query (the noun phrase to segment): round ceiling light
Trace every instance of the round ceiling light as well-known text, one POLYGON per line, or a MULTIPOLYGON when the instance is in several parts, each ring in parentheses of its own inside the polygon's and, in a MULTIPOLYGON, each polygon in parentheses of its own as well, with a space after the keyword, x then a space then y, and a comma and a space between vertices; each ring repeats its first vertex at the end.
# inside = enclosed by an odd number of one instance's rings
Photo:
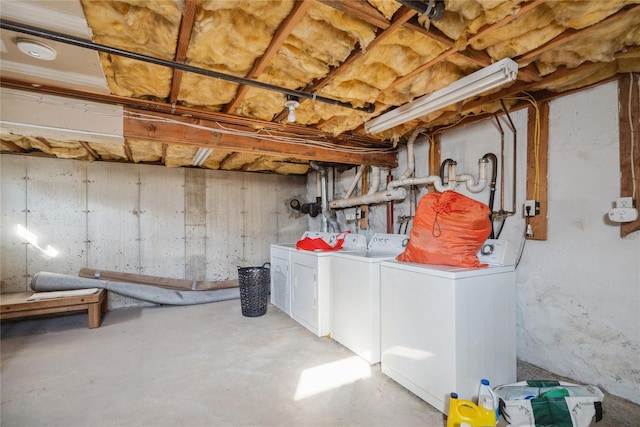
POLYGON ((21 38, 16 41, 17 46, 20 51, 33 58, 44 60, 53 60, 56 58, 57 54, 56 50, 49 46, 43 43, 34 40, 21 38))

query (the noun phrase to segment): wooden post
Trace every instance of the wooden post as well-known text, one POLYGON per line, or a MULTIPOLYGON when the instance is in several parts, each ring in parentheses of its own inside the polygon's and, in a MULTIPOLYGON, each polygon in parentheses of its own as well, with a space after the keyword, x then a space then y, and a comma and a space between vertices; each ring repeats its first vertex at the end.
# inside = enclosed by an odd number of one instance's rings
POLYGON ((549 106, 548 102, 542 102, 538 104, 539 120, 539 131, 538 138, 536 138, 536 110, 533 106, 528 108, 527 154, 526 196, 526 200, 537 200, 540 204, 540 214, 529 218, 529 224, 534 234, 526 237, 532 240, 547 240, 547 222, 548 202, 547 194, 548 182, 548 154, 549 106))
MULTIPOLYGON (((633 181, 632 166, 635 172, 636 187, 640 186, 640 132, 639 93, 638 80, 640 73, 624 74, 619 79, 619 133, 620 155, 620 172, 621 186, 620 197, 632 197, 639 204, 640 189, 636 188, 636 194, 633 194, 633 181), (632 140, 634 149, 632 154, 632 140), (631 160, 633 155, 633 166, 631 160)), ((620 236, 624 237, 632 232, 640 230, 640 218, 635 221, 620 224, 620 236)))

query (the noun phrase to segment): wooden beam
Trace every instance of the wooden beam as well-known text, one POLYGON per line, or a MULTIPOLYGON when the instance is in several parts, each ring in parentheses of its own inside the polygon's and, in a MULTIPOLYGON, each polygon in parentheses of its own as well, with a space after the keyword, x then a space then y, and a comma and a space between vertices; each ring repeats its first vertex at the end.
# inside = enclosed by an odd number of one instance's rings
POLYGON ((574 29, 567 29, 559 36, 515 59, 519 62, 528 62, 532 61, 538 56, 545 52, 553 49, 574 40, 578 37, 582 38, 589 34, 606 26, 609 26, 632 13, 636 12, 640 9, 640 5, 630 6, 632 5, 623 8, 616 13, 597 23, 586 28, 578 30, 574 29))
POLYGON ((94 160, 100 160, 101 157, 87 142, 83 141, 78 141, 85 149, 93 159, 94 160))
POLYGON ((0 143, 12 151, 18 153, 24 153, 28 151, 13 142, 4 139, 0 139, 0 143))
MULTIPOLYGON (((515 13, 507 17, 502 20, 484 27, 467 42, 466 46, 460 47, 454 44, 435 58, 423 64, 417 68, 392 82, 384 91, 388 91, 394 87, 411 79, 438 63, 453 55, 458 54, 465 50, 468 45, 474 40, 487 34, 498 30, 517 17, 522 15, 532 10, 545 0, 535 0, 522 7, 515 13)), ((490 62, 486 63, 479 59, 481 53, 471 50, 464 56, 480 65, 484 67, 490 64, 490 62)), ((540 76, 530 69, 520 71, 529 78, 533 80, 540 80, 540 76)), ((421 34, 429 35, 429 32, 420 31, 421 34)), ((415 22, 411 28, 416 29, 415 22)))
POLYGON ((133 162, 134 162, 133 155, 129 143, 125 138, 124 145, 124 150, 127 157, 128 161, 133 162))
MULTIPOLYGON (((639 86, 638 81, 640 74, 634 73, 621 76, 619 80, 619 130, 620 152, 620 197, 634 197, 637 209, 640 202, 640 165, 640 130, 638 125, 640 118, 639 86), (635 194, 633 194, 633 178, 634 172, 636 180, 635 185, 635 194)), ((633 232, 640 230, 640 218, 632 222, 620 223, 620 236, 624 237, 633 232)))
MULTIPOLYGON (((185 0, 184 9, 179 31, 175 57, 175 61, 182 63, 186 60, 186 56, 192 33, 195 20, 196 4, 195 0, 185 0)), ((174 69, 169 100, 171 104, 177 103, 181 82, 184 72, 181 70, 174 69)))
POLYGON ((417 17, 413 17, 413 18, 404 24, 404 26, 411 30, 419 33, 435 41, 444 45, 445 47, 450 48, 455 47, 455 41, 451 39, 439 30, 432 26, 428 29, 421 24, 419 22, 417 17))
POLYGON ((291 140, 291 134, 273 134, 267 135, 256 133, 244 126, 227 124, 223 126, 216 122, 200 119, 178 117, 167 114, 155 113, 153 121, 149 121, 130 109, 124 120, 124 137, 151 140, 159 143, 223 149, 223 150, 292 158, 349 164, 364 164, 387 167, 397 167, 396 151, 379 152, 371 151, 363 152, 361 147, 335 144, 335 148, 326 147, 329 141, 323 140, 321 145, 315 145, 312 139, 300 139, 298 143, 291 140))
POLYGON ((118 105, 153 112, 172 114, 176 117, 190 117, 216 121, 222 123, 236 124, 253 128, 256 132, 261 131, 276 131, 291 132, 301 135, 324 138, 328 141, 345 141, 367 145, 380 146, 384 142, 364 135, 345 133, 336 136, 310 127, 286 123, 275 123, 268 121, 183 106, 173 106, 164 102, 153 101, 95 92, 86 91, 42 84, 35 88, 31 82, 8 78, 3 78, 0 82, 1 86, 33 92, 51 94, 60 96, 118 105))
MULTIPOLYGON (((252 68, 246 76, 247 78, 254 79, 260 75, 268 65, 289 36, 294 27, 298 24, 311 6, 312 0, 303 0, 295 2, 293 9, 277 30, 264 54, 254 63, 252 68)), ((245 85, 240 85, 233 100, 225 106, 223 112, 228 113, 233 112, 243 99, 250 88, 245 85)))
MULTIPOLYGON (((305 92, 313 93, 320 90, 330 83, 335 77, 344 72, 356 61, 381 42, 392 34, 414 16, 417 12, 403 5, 394 15, 392 22, 371 41, 365 50, 356 46, 347 59, 340 65, 330 70, 328 74, 317 82, 313 82, 304 89, 305 92)), ((275 116, 274 121, 282 121, 288 111, 286 107, 275 116)), ((302 103, 307 100, 301 100, 302 103)))
POLYGON ((166 165, 167 155, 168 145, 166 144, 162 144, 162 148, 161 163, 165 165, 166 165))
POLYGON ((540 214, 533 217, 528 217, 528 223, 531 227, 533 234, 526 237, 531 240, 547 240, 548 206, 547 187, 548 189, 548 152, 549 118, 549 102, 537 103, 537 112, 535 107, 529 107, 528 112, 527 153, 526 198, 526 200, 535 200, 540 203, 540 214))
POLYGON ((534 0, 525 3, 514 13, 508 15, 499 21, 492 24, 488 24, 479 29, 476 34, 468 38, 466 44, 470 45, 481 37, 487 34, 501 29, 515 20, 515 19, 528 13, 540 5, 548 1, 549 0, 534 0))
POLYGON ((389 22, 379 11, 364 0, 317 0, 320 2, 344 13, 350 16, 361 20, 379 28, 386 29, 390 24, 389 22))
POLYGON ((48 141, 48 140, 43 137, 36 137, 36 139, 50 150, 52 150, 52 147, 48 141))

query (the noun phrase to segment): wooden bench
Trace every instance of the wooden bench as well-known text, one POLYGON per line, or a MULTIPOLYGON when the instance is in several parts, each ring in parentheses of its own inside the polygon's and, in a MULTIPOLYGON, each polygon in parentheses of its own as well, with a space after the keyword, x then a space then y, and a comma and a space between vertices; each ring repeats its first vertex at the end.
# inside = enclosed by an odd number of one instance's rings
POLYGON ((27 300, 34 295, 34 292, 28 292, 8 293, 0 295, 0 320, 11 319, 17 319, 32 316, 56 313, 73 312, 87 310, 88 314, 88 328, 98 328, 101 324, 102 318, 102 314, 106 312, 108 307, 107 291, 103 289, 99 289, 94 293, 86 295, 67 296, 65 292, 55 293, 62 296, 52 298, 48 298, 32 300, 27 300))

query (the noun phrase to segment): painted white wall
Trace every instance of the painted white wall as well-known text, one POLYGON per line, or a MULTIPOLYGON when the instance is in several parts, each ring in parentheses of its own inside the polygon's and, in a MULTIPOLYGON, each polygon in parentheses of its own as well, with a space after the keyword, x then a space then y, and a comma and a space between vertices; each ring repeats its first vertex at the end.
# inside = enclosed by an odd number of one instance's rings
POLYGON ((607 222, 606 214, 620 193, 620 174, 617 82, 613 82, 557 100, 550 104, 549 187, 548 240, 544 242, 528 242, 518 273, 518 355, 524 360, 580 381, 600 385, 612 393, 640 403, 640 232, 635 232, 624 238, 620 237, 619 225, 607 222))
MULTIPOLYGON (((1 236, 0 277, 2 281, 2 292, 26 291, 34 274, 43 271, 74 275, 83 267, 189 280, 223 280, 237 278, 237 267, 259 265, 269 260, 269 243, 295 241, 307 228, 307 219, 288 207, 288 201, 305 193, 306 177, 295 177, 222 171, 175 169, 154 166, 52 159, 3 154, 0 158, 0 188, 1 236), (18 224, 38 237, 38 244, 29 244, 15 232, 18 224), (59 251, 55 257, 46 254, 47 245, 59 251)), ((110 293, 110 308, 145 304, 110 293)))
MULTIPOLYGON (((555 100, 550 105, 548 211, 548 239, 544 241, 524 241, 525 222, 522 214, 526 183, 527 113, 524 109, 510 114, 516 130, 517 149, 516 172, 516 214, 507 219, 500 239, 509 240, 519 252, 525 244, 517 271, 517 354, 520 359, 582 383, 597 385, 616 395, 640 403, 640 242, 640 232, 635 232, 624 238, 619 237, 619 225, 607 222, 606 214, 620 193, 620 175, 617 83, 613 82, 555 100)), ((441 159, 451 158, 457 161, 457 173, 470 173, 477 177, 477 160, 489 151, 500 158, 501 137, 495 120, 491 119, 451 130, 442 134, 441 159)), ((504 210, 511 211, 513 204, 513 135, 505 116, 499 117, 505 134, 505 175, 504 210)), ((386 206, 382 204, 370 207, 370 232, 386 232, 386 206)), ((439 174, 428 170, 428 143, 415 146, 416 176, 439 174)), ((355 170, 337 175, 336 198, 341 198, 352 181, 355 170)), ((398 216, 414 214, 409 199, 394 205, 394 233, 398 230, 398 216)), ((457 191, 487 204, 489 199, 489 189, 474 195, 458 184, 457 191)), ((401 150, 399 165, 393 172, 395 178, 406 170, 406 150, 401 150)), ((342 225, 357 233, 353 223, 344 222, 344 213, 339 211, 338 216, 342 225)), ((499 176, 494 211, 501 208, 499 176)), ((421 188, 418 199, 426 193, 421 188)), ((355 208, 344 210, 353 214, 355 208)))

